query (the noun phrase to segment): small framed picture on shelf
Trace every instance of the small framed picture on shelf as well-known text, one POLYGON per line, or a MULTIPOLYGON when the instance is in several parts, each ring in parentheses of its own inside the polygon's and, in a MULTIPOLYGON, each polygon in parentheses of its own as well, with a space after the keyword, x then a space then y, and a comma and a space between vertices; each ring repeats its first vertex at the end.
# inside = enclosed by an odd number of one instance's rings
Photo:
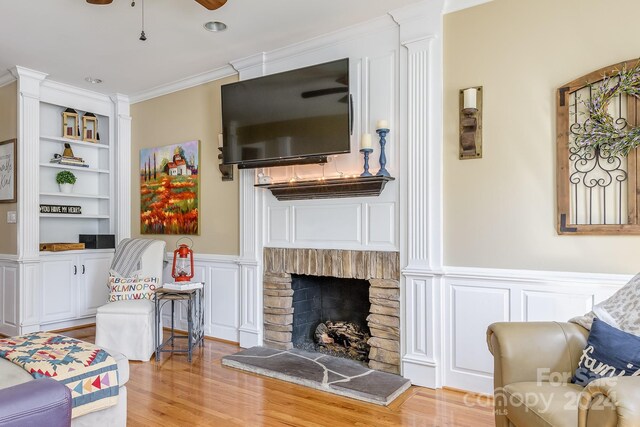
POLYGON ((88 112, 84 114, 82 119, 83 123, 83 140, 88 142, 92 142, 96 143, 99 139, 97 131, 98 127, 98 122, 97 117, 92 113, 88 112))
POLYGON ((17 201, 16 192, 16 181, 17 177, 16 168, 16 149, 17 139, 12 139, 6 141, 0 142, 0 203, 13 203, 17 201))
POLYGON ((62 125, 63 131, 62 133, 64 138, 75 139, 79 139, 79 116, 76 110, 68 108, 63 112, 63 121, 62 125))

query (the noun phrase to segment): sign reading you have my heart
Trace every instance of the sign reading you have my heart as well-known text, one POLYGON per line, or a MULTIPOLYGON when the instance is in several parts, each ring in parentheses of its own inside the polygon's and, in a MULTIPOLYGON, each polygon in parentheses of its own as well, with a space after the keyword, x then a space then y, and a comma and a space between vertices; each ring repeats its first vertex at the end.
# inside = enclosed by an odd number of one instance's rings
POLYGON ((61 214, 81 214, 81 206, 56 205, 40 204, 40 213, 61 214))

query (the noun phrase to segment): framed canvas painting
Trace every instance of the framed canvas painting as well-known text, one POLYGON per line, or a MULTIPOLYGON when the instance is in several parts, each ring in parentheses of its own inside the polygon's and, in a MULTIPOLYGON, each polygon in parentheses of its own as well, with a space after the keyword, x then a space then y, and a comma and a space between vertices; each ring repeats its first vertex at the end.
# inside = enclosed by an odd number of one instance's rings
POLYGON ((140 161, 139 165, 140 179, 141 207, 140 217, 141 225, 141 234, 199 235, 199 141, 195 140, 183 143, 154 148, 145 148, 140 150, 140 161))
POLYGON ((16 194, 17 190, 16 183, 17 176, 16 171, 16 149, 17 139, 12 139, 6 141, 0 142, 0 203, 13 203, 17 201, 16 194))

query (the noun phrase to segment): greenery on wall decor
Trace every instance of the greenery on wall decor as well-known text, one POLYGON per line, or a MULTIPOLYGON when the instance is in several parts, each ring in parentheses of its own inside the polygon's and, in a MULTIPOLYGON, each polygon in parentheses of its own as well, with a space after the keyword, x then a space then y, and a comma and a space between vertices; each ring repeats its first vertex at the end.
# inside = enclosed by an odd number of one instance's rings
POLYGON ((613 156, 620 155, 627 156, 630 151, 640 146, 640 127, 631 126, 625 120, 615 119, 608 112, 609 105, 612 100, 623 95, 640 99, 640 60, 633 67, 628 69, 624 67, 615 74, 606 76, 599 82, 590 86, 592 91, 590 99, 583 101, 587 109, 588 118, 585 122, 581 132, 575 133, 575 141, 578 146, 591 148, 609 152, 613 156))

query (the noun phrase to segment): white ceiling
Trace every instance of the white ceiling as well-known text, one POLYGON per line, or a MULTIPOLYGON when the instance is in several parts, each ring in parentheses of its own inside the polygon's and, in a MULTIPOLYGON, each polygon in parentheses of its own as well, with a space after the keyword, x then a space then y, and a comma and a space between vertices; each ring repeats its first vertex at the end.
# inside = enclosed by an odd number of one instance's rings
POLYGON ((111 5, 101 6, 89 5, 83 0, 5 0, 0 2, 0 76, 13 66, 18 65, 47 73, 52 80, 109 94, 113 93, 134 94, 227 65, 230 61, 298 42, 383 15, 388 11, 413 3, 418 0, 228 0, 227 4, 216 11, 208 11, 193 0, 145 0, 145 30, 148 40, 144 42, 138 40, 141 28, 141 0, 137 0, 135 8, 130 7, 131 0, 114 0, 111 5), (203 29, 203 24, 212 19, 228 24, 228 31, 213 34, 203 29), (88 76, 102 78, 104 83, 94 86, 83 80, 88 76))

